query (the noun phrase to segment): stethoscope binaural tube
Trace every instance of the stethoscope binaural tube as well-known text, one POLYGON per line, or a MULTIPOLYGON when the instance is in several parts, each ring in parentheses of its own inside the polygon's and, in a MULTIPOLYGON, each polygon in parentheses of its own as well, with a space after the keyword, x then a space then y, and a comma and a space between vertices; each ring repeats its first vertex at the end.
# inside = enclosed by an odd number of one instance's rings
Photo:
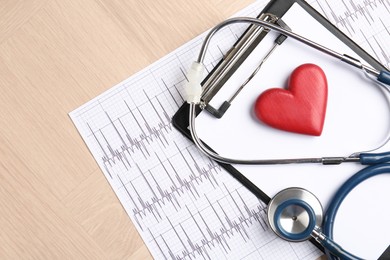
POLYGON ((390 73, 384 70, 378 71, 361 63, 358 59, 349 56, 345 54, 341 54, 322 45, 321 45, 302 36, 285 29, 279 26, 260 19, 248 17, 237 17, 235 18, 231 18, 224 21, 212 28, 204 40, 199 53, 197 61, 199 63, 203 63, 206 52, 211 39, 216 32, 230 24, 239 23, 247 23, 259 26, 263 26, 268 29, 276 31, 284 35, 294 39, 322 52, 328 55, 338 59, 348 64, 358 68, 362 69, 369 74, 375 76, 377 80, 385 84, 390 85, 390 73))
POLYGON ((280 237, 285 240, 293 242, 298 242, 306 240, 312 237, 316 239, 324 248, 332 254, 343 259, 360 259, 344 249, 321 231, 321 225, 323 212, 321 204, 317 198, 311 193, 303 188, 293 187, 281 191, 272 198, 268 205, 267 211, 268 221, 272 230, 280 237))
MULTIPOLYGON (((236 164, 264 165, 269 164, 313 163, 321 163, 325 165, 330 164, 339 164, 345 162, 361 162, 361 151, 348 156, 330 157, 306 158, 276 159, 266 159, 250 160, 231 158, 225 157, 214 152, 204 145, 197 135, 195 126, 196 110, 197 106, 201 103, 202 88, 201 83, 203 79, 203 74, 205 67, 203 64, 207 49, 213 35, 218 31, 229 24, 240 23, 249 23, 258 26, 264 26, 265 28, 274 30, 284 35, 292 38, 335 58, 360 69, 367 75, 369 74, 375 76, 376 80, 388 85, 382 88, 390 94, 390 73, 384 70, 379 71, 363 64, 358 60, 347 55, 341 54, 310 40, 292 32, 284 29, 276 25, 259 19, 247 17, 230 18, 222 22, 210 30, 203 42, 197 61, 192 63, 191 67, 187 73, 188 82, 186 86, 186 100, 190 107, 189 118, 189 127, 193 141, 199 149, 203 153, 210 158, 221 163, 236 164)), ((382 144, 371 151, 377 150, 390 141, 390 135, 388 135, 382 144)), ((390 153, 381 155, 382 160, 390 161, 390 153)))

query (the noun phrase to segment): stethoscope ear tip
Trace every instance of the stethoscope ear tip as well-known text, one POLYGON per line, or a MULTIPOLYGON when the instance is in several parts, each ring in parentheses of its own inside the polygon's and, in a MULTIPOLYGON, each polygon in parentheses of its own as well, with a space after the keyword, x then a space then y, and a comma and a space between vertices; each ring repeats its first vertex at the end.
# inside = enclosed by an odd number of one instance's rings
POLYGON ((271 200, 268 205, 268 209, 267 214, 269 223, 272 230, 280 237, 288 241, 297 242, 306 240, 310 238, 313 231, 316 227, 321 226, 323 215, 323 210, 320 202, 313 194, 305 189, 297 187, 291 187, 283 190, 276 194, 271 200))

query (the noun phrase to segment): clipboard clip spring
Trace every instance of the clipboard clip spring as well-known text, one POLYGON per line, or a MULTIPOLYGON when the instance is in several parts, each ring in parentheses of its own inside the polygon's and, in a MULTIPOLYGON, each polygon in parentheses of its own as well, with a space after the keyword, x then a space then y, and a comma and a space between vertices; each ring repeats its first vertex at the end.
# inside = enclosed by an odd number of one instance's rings
MULTIPOLYGON (((217 118, 221 118, 231 105, 233 101, 243 89, 258 72, 264 63, 277 47, 283 43, 287 36, 281 34, 275 39, 274 44, 266 54, 251 74, 240 86, 226 102, 225 100, 219 108, 215 108, 209 104, 210 101, 217 93, 238 68, 256 47, 259 43, 268 33, 271 30, 262 26, 251 25, 232 48, 226 53, 221 61, 208 78, 204 81, 202 95, 200 104, 200 108, 204 109, 217 118)), ((284 21, 273 14, 269 13, 263 13, 258 19, 277 25, 286 30, 292 31, 291 30, 284 21)))

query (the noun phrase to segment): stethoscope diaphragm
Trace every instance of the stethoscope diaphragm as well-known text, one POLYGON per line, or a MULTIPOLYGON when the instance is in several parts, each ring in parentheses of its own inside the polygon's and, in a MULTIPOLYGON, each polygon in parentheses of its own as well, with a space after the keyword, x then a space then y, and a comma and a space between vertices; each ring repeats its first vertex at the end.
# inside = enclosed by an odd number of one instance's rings
POLYGON ((310 238, 312 233, 315 228, 321 226, 323 215, 323 210, 321 204, 315 195, 305 189, 294 187, 292 188, 284 189, 275 195, 268 204, 268 210, 267 214, 269 223, 272 230, 280 237, 289 241, 297 242, 306 240, 310 238))

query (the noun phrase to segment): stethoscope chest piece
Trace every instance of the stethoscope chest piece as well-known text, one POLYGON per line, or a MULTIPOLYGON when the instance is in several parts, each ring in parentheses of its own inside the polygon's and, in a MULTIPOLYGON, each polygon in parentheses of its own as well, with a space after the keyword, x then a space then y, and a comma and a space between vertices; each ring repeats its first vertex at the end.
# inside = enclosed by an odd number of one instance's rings
POLYGON ((269 223, 272 230, 279 236, 284 239, 295 242, 302 241, 310 238, 313 231, 316 227, 321 226, 323 215, 323 209, 318 199, 310 192, 302 188, 295 188, 289 188, 281 191, 272 198, 268 205, 268 210, 267 214, 269 223))

